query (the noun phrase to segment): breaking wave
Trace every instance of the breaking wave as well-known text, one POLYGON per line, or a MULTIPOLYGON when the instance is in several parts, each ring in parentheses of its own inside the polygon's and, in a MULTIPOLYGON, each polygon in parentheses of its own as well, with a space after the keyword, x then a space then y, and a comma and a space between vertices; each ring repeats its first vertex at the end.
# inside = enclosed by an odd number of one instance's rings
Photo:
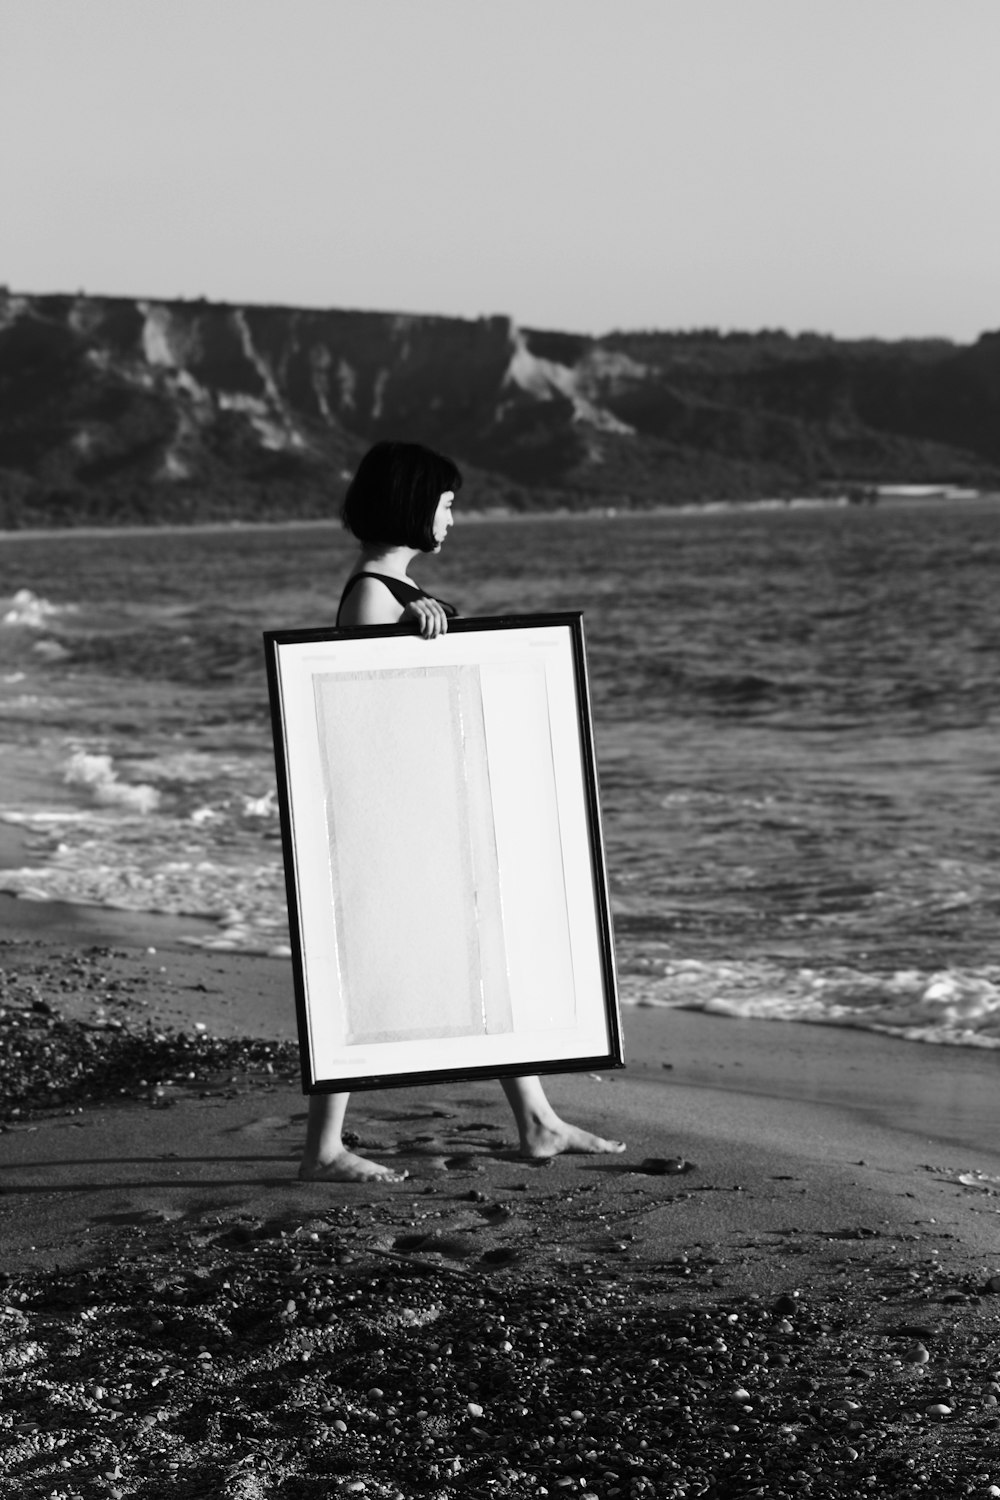
POLYGON ((935 1044, 1000 1048, 1000 966, 933 971, 909 969, 882 974, 846 967, 823 972, 763 962, 650 961, 625 954, 622 963, 622 1002, 629 1005, 698 1010, 731 1018, 809 1022, 864 1029, 935 1044))
POLYGON ((33 629, 44 629, 57 619, 77 612, 77 606, 71 604, 55 605, 26 588, 22 588, 15 593, 0 618, 0 622, 5 626, 18 626, 33 629))

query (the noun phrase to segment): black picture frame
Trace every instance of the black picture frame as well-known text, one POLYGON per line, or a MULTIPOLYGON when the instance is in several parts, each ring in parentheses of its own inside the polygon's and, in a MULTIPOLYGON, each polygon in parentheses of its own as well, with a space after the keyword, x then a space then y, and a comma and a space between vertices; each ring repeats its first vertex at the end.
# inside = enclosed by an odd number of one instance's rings
POLYGON ((562 612, 451 620, 447 633, 429 642, 400 626, 267 631, 264 635, 303 1083, 308 1094, 540 1073, 605 1070, 624 1066, 611 910, 605 861, 582 613, 562 612))

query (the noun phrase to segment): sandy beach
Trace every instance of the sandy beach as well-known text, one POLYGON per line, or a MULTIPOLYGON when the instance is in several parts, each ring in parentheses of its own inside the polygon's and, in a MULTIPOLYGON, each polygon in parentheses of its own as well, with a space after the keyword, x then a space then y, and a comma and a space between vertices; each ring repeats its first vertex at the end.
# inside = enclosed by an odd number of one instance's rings
POLYGON ((833 1027, 737 1021, 677 1010, 625 1009, 626 1069, 551 1078, 548 1093, 563 1116, 629 1142, 626 1155, 523 1162, 500 1089, 485 1083, 355 1094, 347 1120, 364 1151, 410 1173, 398 1187, 303 1185, 295 1175, 304 1126, 288 962, 192 949, 188 921, 4 898, 1 958, 8 1103, 0 1146, 4 1345, 0 1493, 13 1495, 136 1494, 549 1495, 564 1487, 593 1496, 780 1493, 982 1493, 996 1479, 998 1363, 994 1333, 1000 1270, 1000 1152, 995 1145, 995 1053, 924 1045, 833 1027), (656 1398, 607 1409, 638 1357, 656 1398), (468 1331, 445 1342, 439 1324, 468 1331), (560 1322, 538 1311, 566 1306, 560 1322))

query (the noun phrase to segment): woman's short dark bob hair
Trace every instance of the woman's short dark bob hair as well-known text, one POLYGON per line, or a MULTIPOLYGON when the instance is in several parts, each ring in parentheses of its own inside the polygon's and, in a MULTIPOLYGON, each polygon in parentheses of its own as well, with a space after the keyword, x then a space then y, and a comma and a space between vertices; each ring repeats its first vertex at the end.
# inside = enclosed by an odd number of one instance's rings
POLYGON ((433 532, 433 521, 442 494, 449 490, 457 492, 462 484, 461 474, 452 460, 418 443, 395 441, 379 441, 364 455, 346 493, 342 511, 343 525, 363 543, 387 546, 404 546, 427 552, 433 552, 437 545, 433 532))

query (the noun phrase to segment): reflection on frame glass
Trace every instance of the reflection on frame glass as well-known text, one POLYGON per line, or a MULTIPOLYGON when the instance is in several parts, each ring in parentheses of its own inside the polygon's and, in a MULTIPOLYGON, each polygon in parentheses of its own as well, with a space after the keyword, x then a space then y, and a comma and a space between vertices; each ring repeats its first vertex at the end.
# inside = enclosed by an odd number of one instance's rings
POLYGON ((453 621, 446 635, 429 641, 393 626, 354 631, 280 631, 265 635, 304 1083, 314 1091, 622 1065, 621 1033, 586 676, 582 618, 575 613, 453 621))

